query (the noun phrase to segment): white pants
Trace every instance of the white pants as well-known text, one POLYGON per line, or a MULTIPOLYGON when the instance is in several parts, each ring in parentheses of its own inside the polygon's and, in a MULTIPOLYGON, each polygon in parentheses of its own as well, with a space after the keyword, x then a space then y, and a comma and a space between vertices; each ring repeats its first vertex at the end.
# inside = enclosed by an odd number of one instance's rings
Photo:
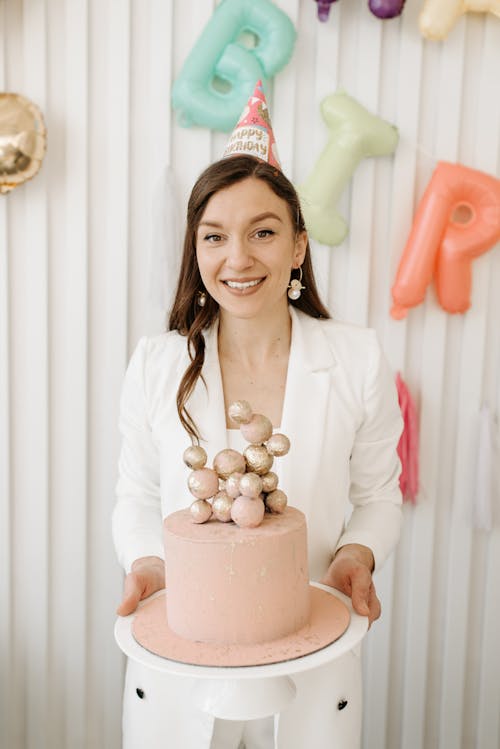
POLYGON ((359 749, 361 732, 361 669, 359 652, 355 650, 324 666, 302 673, 291 675, 298 689, 295 699, 274 721, 272 717, 256 721, 222 721, 204 713, 193 705, 191 695, 195 683, 193 679, 168 675, 145 667, 133 661, 128 662, 124 694, 123 733, 123 749, 241 749, 293 749, 359 749))
POLYGON ((274 739, 274 716, 261 719, 249 721, 233 721, 216 719, 214 723, 214 728, 210 746, 210 749, 240 749, 241 746, 247 749, 274 749, 275 744, 274 739))

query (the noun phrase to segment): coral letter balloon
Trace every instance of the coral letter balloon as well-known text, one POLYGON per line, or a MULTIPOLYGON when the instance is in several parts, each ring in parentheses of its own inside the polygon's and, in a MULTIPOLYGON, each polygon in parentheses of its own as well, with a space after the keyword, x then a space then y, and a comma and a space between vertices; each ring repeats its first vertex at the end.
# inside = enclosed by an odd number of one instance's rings
POLYGON ((439 302, 443 309, 451 313, 463 313, 469 308, 472 278, 472 261, 492 247, 500 238, 500 180, 489 175, 462 165, 440 162, 436 168, 420 203, 411 232, 400 262, 392 293, 394 304, 390 314, 397 320, 405 317, 409 308, 416 306, 423 301, 427 287, 434 277, 439 302))
POLYGON ((361 159, 372 156, 390 155, 395 150, 398 140, 398 133, 395 127, 369 112, 360 104, 344 92, 339 92, 325 98, 321 105, 322 115, 330 131, 330 139, 306 181, 298 190, 307 230, 313 238, 326 245, 339 245, 347 235, 347 225, 343 218, 336 212, 334 206, 361 159))
POLYGON ((296 35, 294 26, 289 17, 269 0, 222 0, 214 12, 185 62, 181 72, 174 84, 172 92, 173 107, 177 110, 180 124, 187 127, 197 125, 228 132, 233 128, 245 106, 257 79, 268 79, 284 67, 292 55, 296 35))

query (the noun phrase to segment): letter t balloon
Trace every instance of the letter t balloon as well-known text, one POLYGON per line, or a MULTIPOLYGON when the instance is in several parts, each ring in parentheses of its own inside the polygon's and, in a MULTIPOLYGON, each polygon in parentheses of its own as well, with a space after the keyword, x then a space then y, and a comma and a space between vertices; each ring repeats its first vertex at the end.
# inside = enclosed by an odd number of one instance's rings
POLYGON ((399 138, 396 127, 369 112, 360 104, 344 92, 340 91, 325 98, 321 105, 322 114, 330 132, 329 140, 306 181, 298 190, 307 230, 313 238, 326 245, 339 245, 347 235, 347 225, 343 218, 335 211, 335 205, 356 167, 363 158, 393 154, 399 138))

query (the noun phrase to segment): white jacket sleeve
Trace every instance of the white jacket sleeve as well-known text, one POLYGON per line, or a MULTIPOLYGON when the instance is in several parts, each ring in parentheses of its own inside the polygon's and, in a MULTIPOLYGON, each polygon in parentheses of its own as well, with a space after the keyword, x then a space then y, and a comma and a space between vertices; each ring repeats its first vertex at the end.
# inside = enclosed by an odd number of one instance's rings
POLYGON ((394 548, 399 538, 402 515, 401 508, 402 499, 399 485, 400 465, 397 448, 403 425, 394 378, 373 331, 371 358, 364 389, 364 419, 356 434, 350 461, 350 499, 354 509, 336 548, 351 543, 363 544, 372 550, 375 561, 375 568, 379 569, 394 548))
POLYGON ((119 462, 119 477, 116 490, 117 500, 113 513, 112 524, 113 538, 118 559, 125 571, 129 573, 133 560, 146 556, 157 556, 163 558, 162 521, 160 490, 159 458, 157 449, 153 442, 151 430, 148 420, 144 376, 148 342, 146 338, 141 338, 127 368, 121 398, 119 427, 122 437, 122 444, 119 462))

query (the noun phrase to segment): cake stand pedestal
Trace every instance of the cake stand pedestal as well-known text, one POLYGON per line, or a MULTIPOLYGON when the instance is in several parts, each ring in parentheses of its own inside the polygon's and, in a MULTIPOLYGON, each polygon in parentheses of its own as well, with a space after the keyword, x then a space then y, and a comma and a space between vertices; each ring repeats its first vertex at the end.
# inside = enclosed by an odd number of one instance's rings
POLYGON ((252 720, 282 712, 295 699, 296 689, 293 675, 325 665, 350 651, 358 645, 368 630, 368 619, 357 614, 353 611, 350 599, 338 591, 318 583, 311 584, 337 597, 347 605, 350 613, 350 623, 343 635, 333 643, 313 653, 294 659, 266 665, 234 667, 199 666, 177 662, 154 654, 143 648, 132 636, 132 622, 135 614, 118 618, 115 627, 115 639, 121 650, 130 658, 151 669, 180 676, 195 678, 197 682, 192 695, 193 702, 199 708, 215 717, 230 720, 252 720))

